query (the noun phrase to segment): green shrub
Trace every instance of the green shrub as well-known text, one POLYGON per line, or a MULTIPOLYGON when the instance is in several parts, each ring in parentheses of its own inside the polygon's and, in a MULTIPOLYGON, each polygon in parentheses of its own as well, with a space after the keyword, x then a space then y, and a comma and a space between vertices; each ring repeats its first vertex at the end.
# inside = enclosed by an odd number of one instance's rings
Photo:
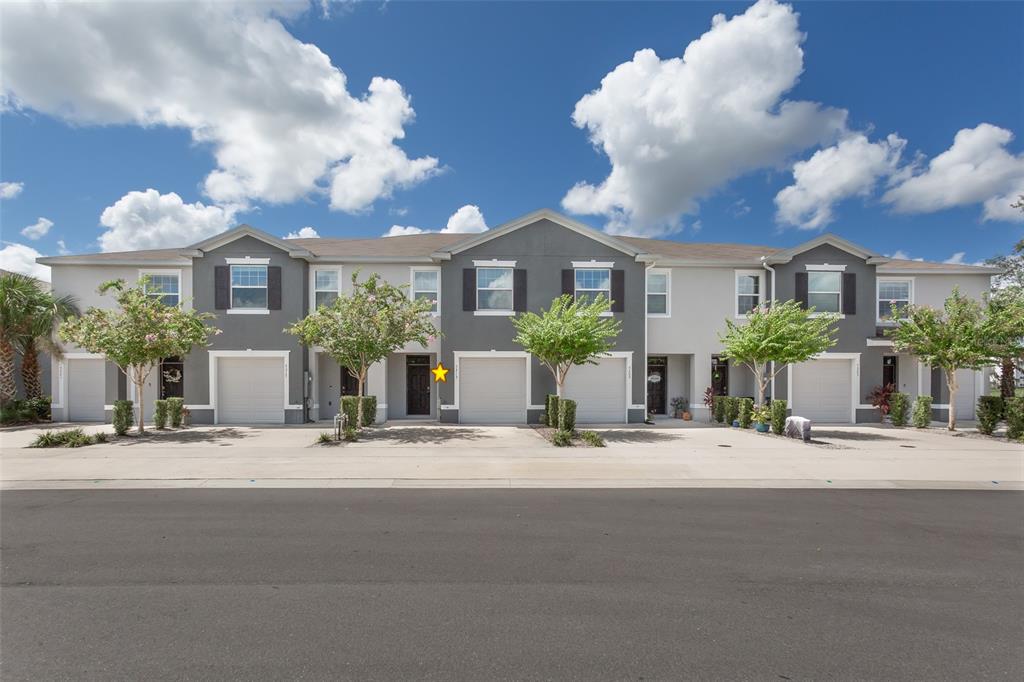
POLYGON ((57 430, 49 430, 39 434, 29 447, 36 448, 47 448, 64 447, 75 448, 90 445, 96 442, 93 438, 85 434, 81 428, 73 428, 75 429, 57 430))
POLYGON ((166 400, 168 408, 168 415, 171 428, 180 428, 182 424, 184 412, 184 402, 183 398, 177 397, 173 397, 166 400))
POLYGON ((718 423, 725 423, 725 412, 726 396, 714 396, 713 401, 713 418, 718 423))
POLYGON ((579 434, 582 440, 588 445, 592 447, 605 447, 606 444, 602 436, 596 432, 592 431, 584 431, 579 434))
POLYGON ((11 399, 6 402, 0 410, 0 423, 7 424, 16 424, 37 421, 36 411, 29 401, 18 399, 11 399))
POLYGON ((1007 435, 1010 440, 1024 440, 1024 397, 1015 397, 1006 400, 1005 409, 1005 416, 1007 423, 1007 435))
POLYGON ((784 431, 788 405, 786 400, 778 399, 773 399, 770 405, 770 411, 771 429, 774 434, 778 435, 782 435, 784 431))
POLYGON ((741 428, 747 429, 750 428, 753 418, 753 400, 750 398, 740 398, 738 401, 739 406, 738 413, 738 418, 741 428))
POLYGON ((154 401, 155 408, 154 411, 154 424, 157 429, 165 429, 168 421, 168 405, 166 400, 162 399, 158 399, 154 401))
POLYGON ((771 416, 771 412, 770 407, 766 405, 763 405, 758 407, 754 407, 751 414, 754 423, 765 424, 770 424, 771 416))
POLYGON ((1002 397, 997 395, 979 396, 977 408, 977 427, 980 432, 987 435, 991 435, 1004 415, 1004 405, 1002 397))
POLYGON ((558 429, 561 431, 565 431, 571 434, 575 430, 576 420, 576 410, 577 406, 576 401, 569 399, 562 399, 558 401, 559 410, 558 429))
MULTIPOLYGON (((557 447, 567 447, 572 445, 572 434, 571 432, 560 429, 553 434, 552 439, 552 443, 557 447)), ((567 402, 573 402, 571 401, 561 401, 562 406, 567 402)))
POLYGON ((546 423, 553 428, 557 427, 559 415, 559 397, 555 394, 547 394, 545 401, 545 411, 546 423))
POLYGON ((340 413, 346 418, 346 422, 350 427, 355 428, 358 424, 357 416, 358 406, 358 396, 342 396, 340 399, 340 413))
POLYGON ((927 428, 931 422, 931 412, 932 398, 929 396, 918 396, 914 404, 912 418, 913 426, 917 428, 927 428))
POLYGON ((343 439, 348 442, 354 442, 358 440, 358 430, 353 426, 349 426, 344 429, 343 434, 343 439))
POLYGON ((739 398, 728 396, 730 397, 725 397, 725 423, 730 426, 738 419, 739 407, 739 398))
POLYGON ((114 405, 113 416, 112 420, 115 433, 120 436, 125 435, 132 425, 134 421, 133 402, 129 400, 115 400, 114 405))
POLYGON ((330 432, 320 432, 317 438, 316 442, 320 444, 331 444, 334 440, 334 435, 330 432))
POLYGON ((365 396, 362 398, 363 402, 363 419, 362 426, 366 427, 372 425, 375 421, 377 409, 377 400, 376 396, 365 396))
POLYGON ((43 421, 51 420, 51 403, 52 401, 50 396, 39 396, 26 401, 28 409, 30 409, 36 420, 43 421))
POLYGON ((108 443, 108 435, 103 432, 98 432, 92 436, 92 443, 96 444, 108 443))
POLYGON ((889 416, 893 425, 899 427, 906 426, 909 408, 909 396, 903 393, 895 392, 889 396, 889 416))

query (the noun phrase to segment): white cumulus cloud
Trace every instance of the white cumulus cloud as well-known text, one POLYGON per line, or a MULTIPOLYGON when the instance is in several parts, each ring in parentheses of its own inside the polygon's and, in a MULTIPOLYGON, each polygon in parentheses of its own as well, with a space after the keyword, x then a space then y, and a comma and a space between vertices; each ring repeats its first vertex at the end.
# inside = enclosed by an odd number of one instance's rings
POLYGON ((286 239, 307 238, 319 238, 320 236, 316 229, 309 226, 305 226, 297 231, 288 233, 285 237, 286 239))
POLYGON ((948 264, 963 264, 967 252, 961 251, 955 252, 952 256, 944 260, 943 263, 948 264))
POLYGON ((897 168, 907 141, 893 134, 872 144, 864 134, 853 134, 834 145, 820 150, 807 160, 798 162, 793 167, 794 183, 780 191, 775 198, 778 222, 796 226, 802 229, 821 229, 836 219, 833 210, 835 204, 849 197, 870 195, 879 178, 891 175, 897 168))
MULTIPOLYGON (((481 211, 477 205, 464 205, 453 213, 449 218, 444 228, 438 231, 442 233, 477 233, 486 231, 488 227, 481 211)), ((433 232, 435 230, 429 230, 414 226, 404 226, 395 224, 384 233, 383 237, 403 236, 433 232)))
POLYGON ((5 65, 1 96, 9 108, 34 110, 80 125, 130 124, 188 129, 195 142, 211 147, 217 166, 205 179, 205 193, 218 204, 245 204, 254 200, 276 203, 290 202, 311 194, 328 194, 332 208, 349 212, 361 211, 400 188, 417 184, 438 171, 438 159, 428 156, 410 159, 398 145, 415 116, 410 99, 396 80, 372 77, 366 93, 350 93, 347 77, 317 46, 296 40, 281 22, 306 12, 308 4, 292 2, 207 2, 123 3, 8 3, 3 6, 4 39, 0 44, 0 61, 5 65))
POLYGON ((0 182, 0 199, 6 200, 15 198, 23 191, 24 183, 20 182, 0 182))
POLYGON ((832 140, 846 128, 847 112, 813 102, 786 100, 783 96, 795 86, 803 68, 803 35, 792 7, 770 0, 761 0, 730 20, 721 14, 714 16, 710 30, 689 44, 681 58, 660 59, 652 49, 641 50, 602 78, 600 87, 577 101, 572 120, 610 160, 611 172, 600 184, 578 183, 562 199, 563 208, 574 213, 606 216, 606 230, 653 236, 678 230, 683 215, 696 213, 699 199, 725 183, 755 169, 777 167, 794 153, 832 140))
POLYGON ((176 247, 182 247, 208 238, 233 226, 236 210, 230 207, 208 206, 200 202, 187 204, 174 192, 163 194, 154 189, 128 193, 103 211, 99 222, 107 229, 99 238, 101 249, 105 252, 176 247))
POLYGON ((69 255, 71 252, 67 247, 64 240, 57 240, 56 244, 58 248, 58 255, 69 255))
POLYGON ((983 123, 972 129, 962 129, 956 133, 952 147, 932 158, 923 169, 911 169, 903 177, 895 178, 896 182, 881 198, 900 214, 930 213, 954 207, 983 204, 983 220, 1005 220, 1024 221, 1024 213, 1009 208, 1017 192, 1024 191, 1024 154, 1012 155, 1006 148, 1013 138, 1011 131, 987 123, 983 123))
POLYGON ((31 276, 44 281, 50 281, 50 268, 34 261, 43 255, 32 247, 16 243, 8 243, 0 252, 0 269, 31 276))
POLYGON ((38 240, 47 234, 54 223, 50 220, 44 217, 38 217, 37 222, 22 229, 21 234, 31 240, 38 240))

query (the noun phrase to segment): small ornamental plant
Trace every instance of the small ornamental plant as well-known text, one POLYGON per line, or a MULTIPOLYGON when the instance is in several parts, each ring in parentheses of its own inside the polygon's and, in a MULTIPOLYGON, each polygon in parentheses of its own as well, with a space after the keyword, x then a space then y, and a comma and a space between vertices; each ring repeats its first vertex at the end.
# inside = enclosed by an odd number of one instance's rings
POLYGON ((786 400, 778 399, 773 399, 770 405, 771 419, 771 429, 774 434, 779 435, 783 434, 785 427, 785 422, 787 415, 788 405, 786 400))
POLYGON ((893 392, 889 398, 889 414, 892 425, 899 427, 905 426, 907 422, 910 404, 908 395, 900 392, 893 392))
POLYGON ((931 421, 931 414, 932 398, 929 396, 918 396, 914 404, 912 415, 912 420, 914 428, 929 428, 931 421))
POLYGON ((979 397, 977 408, 977 425, 978 431, 986 435, 990 435, 994 432, 1003 416, 1004 410, 1004 401, 1001 395, 989 395, 979 397))
POLYGON ((739 400, 738 419, 740 428, 749 429, 753 420, 753 408, 754 410, 753 400, 749 398, 740 398, 739 400))
POLYGON ((725 421, 727 425, 731 426, 738 420, 739 410, 739 399, 731 396, 727 396, 724 398, 725 404, 725 421))

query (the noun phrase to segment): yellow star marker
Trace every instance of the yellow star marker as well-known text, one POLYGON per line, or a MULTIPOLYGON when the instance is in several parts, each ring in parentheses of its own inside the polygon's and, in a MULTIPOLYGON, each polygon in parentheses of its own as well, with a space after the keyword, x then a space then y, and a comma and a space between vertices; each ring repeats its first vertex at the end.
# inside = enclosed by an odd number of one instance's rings
POLYGON ((446 382, 446 375, 450 370, 444 367, 441 361, 438 361, 437 367, 431 369, 432 374, 433 372, 435 382, 446 382))

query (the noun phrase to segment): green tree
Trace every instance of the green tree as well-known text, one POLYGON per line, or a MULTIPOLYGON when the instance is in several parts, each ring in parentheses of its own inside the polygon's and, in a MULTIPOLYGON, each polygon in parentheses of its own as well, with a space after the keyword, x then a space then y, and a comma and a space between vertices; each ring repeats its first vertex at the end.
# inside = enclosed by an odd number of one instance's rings
MULTIPOLYGON (((1012 300, 1020 296, 1024 296, 1024 238, 1015 245, 1010 254, 987 259, 988 264, 1002 268, 1003 272, 994 278, 995 288, 990 299, 998 304, 1000 299, 1012 300)), ((1013 397, 1015 389, 1015 375, 1017 371, 1024 371, 1024 360, 1018 355, 1005 355, 1000 358, 1000 393, 1005 398, 1013 397)), ((1024 210, 1024 196, 1011 206, 1024 210)))
POLYGON ((784 369, 786 365, 807 361, 835 345, 836 323, 838 316, 832 313, 815 313, 814 308, 804 309, 795 301, 759 306, 750 313, 745 322, 737 323, 727 319, 725 335, 718 335, 724 349, 723 356, 749 368, 753 373, 758 386, 758 406, 763 406, 766 392, 772 378, 784 369))
POLYGON ((985 315, 984 334, 991 346, 991 352, 1000 364, 1000 394, 1005 398, 1014 397, 1015 385, 1015 372, 1024 366, 1024 286, 1008 286, 993 291, 987 298, 984 311, 985 315))
POLYGON ((41 347, 59 357, 60 349, 53 340, 55 325, 61 319, 78 314, 74 297, 68 296, 58 298, 42 288, 39 281, 27 276, 15 273, 1 273, 0 278, 0 399, 5 401, 15 397, 16 387, 14 368, 16 351, 22 355, 22 377, 27 399, 43 395, 37 351, 41 347))
POLYGON ((330 306, 322 306, 303 319, 289 326, 284 331, 299 337, 306 346, 319 346, 358 381, 358 407, 356 428, 363 423, 363 388, 369 368, 410 343, 425 345, 440 333, 431 322, 429 314, 434 302, 428 299, 411 299, 407 293, 408 285, 396 286, 382 280, 376 272, 360 283, 357 270, 352 276, 352 292, 340 295, 330 306))
POLYGON ((517 332, 514 341, 539 360, 552 374, 555 380, 557 396, 562 397, 565 379, 572 366, 596 363, 596 358, 614 348, 615 341, 621 330, 620 322, 605 315, 610 309, 610 301, 600 294, 593 301, 576 299, 567 294, 554 299, 550 307, 539 314, 528 312, 511 320, 517 332))
POLYGON ((947 298, 942 311, 926 306, 910 305, 899 312, 900 322, 896 327, 886 331, 886 336, 892 339, 894 351, 911 353, 928 366, 941 368, 945 372, 949 398, 948 430, 955 430, 955 400, 958 387, 956 371, 960 369, 978 370, 993 363, 996 354, 993 329, 995 323, 987 318, 981 303, 962 294, 956 287, 952 294, 947 298))
POLYGON ((82 316, 65 320, 60 327, 60 338, 93 353, 100 353, 116 365, 135 386, 138 408, 138 432, 144 433, 144 418, 143 389, 146 379, 164 357, 186 355, 196 346, 206 346, 211 335, 219 334, 220 330, 204 323, 215 315, 185 309, 179 305, 171 306, 165 304, 157 297, 147 295, 144 289, 147 278, 143 277, 135 286, 128 287, 123 279, 110 281, 98 287, 101 295, 112 291, 118 306, 113 309, 89 308, 82 316))

